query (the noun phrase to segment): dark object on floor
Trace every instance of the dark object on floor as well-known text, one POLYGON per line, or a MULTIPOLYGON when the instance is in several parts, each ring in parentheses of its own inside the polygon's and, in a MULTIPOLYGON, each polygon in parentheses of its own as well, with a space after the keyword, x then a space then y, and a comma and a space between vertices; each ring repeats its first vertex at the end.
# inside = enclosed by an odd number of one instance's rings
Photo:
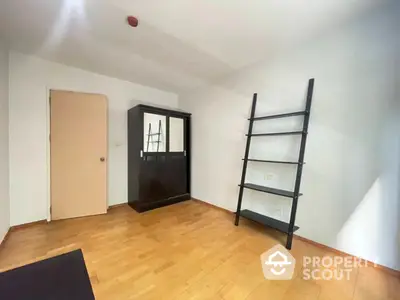
POLYGON ((82 251, 76 250, 71 252, 31 264, 1 273, 0 274, 0 299, 26 300, 93 300, 95 299, 86 267, 82 251))

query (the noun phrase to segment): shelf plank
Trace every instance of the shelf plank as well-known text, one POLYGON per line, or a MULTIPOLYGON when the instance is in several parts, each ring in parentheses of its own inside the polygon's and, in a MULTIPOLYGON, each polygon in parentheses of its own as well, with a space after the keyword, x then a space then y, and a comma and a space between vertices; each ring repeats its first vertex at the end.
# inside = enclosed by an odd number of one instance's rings
MULTIPOLYGON (((247 161, 258 162, 272 163, 285 164, 290 164, 297 165, 302 163, 291 161, 282 161, 268 160, 252 159, 247 159, 247 161)), ((246 159, 241 159, 244 160, 246 159)))
MULTIPOLYGON (((289 132, 283 132, 267 133, 262 133, 252 134, 249 136, 255 136, 253 137, 260 136, 270 136, 287 135, 300 135, 304 133, 303 131, 293 131, 289 132)), ((247 134, 246 136, 248 136, 247 134)))
MULTIPOLYGON (((292 198, 294 197, 294 192, 273 188, 263 186, 249 183, 242 184, 244 188, 255 190, 262 192, 268 193, 285 197, 292 198)), ((299 192, 299 196, 302 196, 301 192, 300 194, 299 192)))
MULTIPOLYGON (((250 210, 243 210, 240 212, 240 216, 245 218, 256 222, 266 226, 270 227, 287 234, 289 233, 289 224, 285 222, 266 216, 260 214, 252 211, 250 210)), ((294 226, 294 228, 293 232, 297 231, 299 228, 298 226, 294 226)))
POLYGON ((300 111, 296 112, 288 113, 272 115, 267 116, 255 117, 253 119, 249 119, 247 120, 259 121, 263 120, 272 119, 288 117, 304 115, 306 114, 306 111, 300 111))

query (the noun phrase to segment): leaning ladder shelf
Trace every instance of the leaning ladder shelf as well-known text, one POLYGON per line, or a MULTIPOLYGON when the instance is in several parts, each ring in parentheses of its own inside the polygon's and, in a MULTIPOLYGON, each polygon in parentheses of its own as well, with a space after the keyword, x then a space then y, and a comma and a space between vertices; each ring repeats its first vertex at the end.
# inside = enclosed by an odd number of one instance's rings
POLYGON ((155 143, 157 144, 157 152, 159 152, 159 148, 161 141, 161 132, 162 134, 161 127, 161 120, 159 120, 158 132, 156 133, 152 133, 151 124, 150 122, 149 125, 147 137, 147 146, 146 151, 149 152, 149 145, 155 143), (153 141, 153 136, 157 136, 157 140, 155 141, 153 141))
POLYGON ((286 248, 290 250, 292 246, 293 233, 300 228, 295 226, 296 214, 297 210, 298 200, 301 195, 300 190, 302 171, 304 163, 304 157, 307 138, 314 84, 314 79, 310 79, 308 85, 307 96, 305 110, 289 113, 274 115, 259 117, 254 117, 255 113, 257 101, 257 94, 254 93, 251 111, 251 115, 249 119, 249 126, 246 143, 245 154, 243 161, 243 167, 239 192, 235 222, 235 226, 239 225, 240 216, 262 224, 287 234, 286 248), (272 160, 248 159, 250 147, 252 137, 275 136, 281 135, 301 135, 301 141, 298 161, 278 161, 272 160), (297 170, 294 191, 289 191, 267 187, 245 182, 248 161, 258 162, 297 165, 297 170), (293 198, 289 223, 274 219, 249 210, 241 210, 243 194, 244 188, 289 198, 293 198), (281 132, 252 134, 253 122, 288 117, 304 116, 303 127, 302 131, 281 132))

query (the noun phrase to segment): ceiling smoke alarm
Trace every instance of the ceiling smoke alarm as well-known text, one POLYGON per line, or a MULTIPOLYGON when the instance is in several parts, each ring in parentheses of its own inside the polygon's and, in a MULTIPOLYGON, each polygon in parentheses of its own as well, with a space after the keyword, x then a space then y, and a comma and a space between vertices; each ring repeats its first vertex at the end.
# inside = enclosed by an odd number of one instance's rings
POLYGON ((137 18, 133 16, 128 16, 127 19, 128 24, 132 27, 137 27, 139 22, 137 18))

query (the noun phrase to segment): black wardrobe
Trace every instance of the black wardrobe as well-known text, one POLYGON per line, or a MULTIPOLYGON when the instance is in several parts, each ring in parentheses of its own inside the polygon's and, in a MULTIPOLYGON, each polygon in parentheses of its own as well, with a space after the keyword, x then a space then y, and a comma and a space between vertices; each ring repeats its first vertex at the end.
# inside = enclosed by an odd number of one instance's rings
POLYGON ((143 105, 138 105, 128 110, 128 204, 137 211, 141 212, 190 199, 190 114, 183 112, 143 105))

